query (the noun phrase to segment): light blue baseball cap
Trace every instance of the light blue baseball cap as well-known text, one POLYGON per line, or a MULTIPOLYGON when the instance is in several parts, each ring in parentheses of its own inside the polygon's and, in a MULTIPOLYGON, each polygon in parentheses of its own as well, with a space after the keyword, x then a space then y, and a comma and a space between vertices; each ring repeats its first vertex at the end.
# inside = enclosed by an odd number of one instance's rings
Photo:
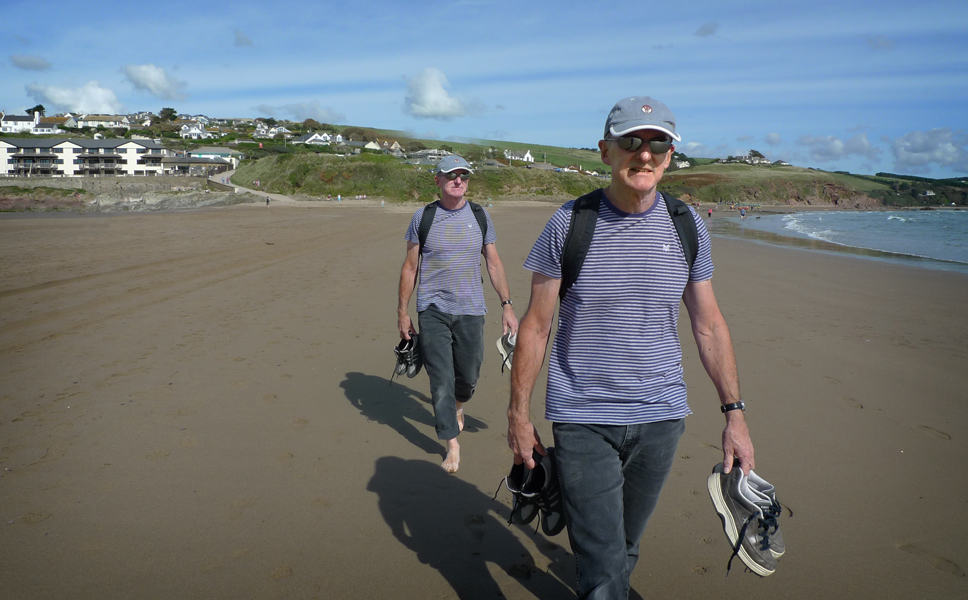
POLYGON ((455 170, 462 169, 472 173, 474 173, 467 161, 463 158, 455 154, 451 154, 440 160, 437 166, 437 173, 447 173, 455 170))
POLYGON ((664 132, 676 141, 681 141, 681 137, 676 133, 675 118, 671 110, 663 103, 649 96, 634 96, 620 100, 615 104, 608 116, 605 127, 605 137, 619 137, 635 131, 649 129, 664 132))

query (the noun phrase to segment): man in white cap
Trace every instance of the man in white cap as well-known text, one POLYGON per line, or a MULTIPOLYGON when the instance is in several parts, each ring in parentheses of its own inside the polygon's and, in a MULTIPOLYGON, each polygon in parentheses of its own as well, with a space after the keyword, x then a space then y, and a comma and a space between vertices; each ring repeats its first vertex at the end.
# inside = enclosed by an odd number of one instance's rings
POLYGON ((438 439, 446 440, 447 450, 442 466, 449 473, 457 472, 460 460, 460 447, 456 439, 463 427, 463 404, 470 400, 474 392, 483 360, 483 327, 486 313, 480 257, 484 256, 490 281, 501 302, 503 332, 517 333, 518 323, 513 308, 504 267, 495 246, 496 234, 490 216, 483 208, 465 199, 472 170, 464 158, 451 154, 439 161, 434 180, 440 191, 440 199, 416 211, 406 234, 407 251, 400 278, 397 318, 400 337, 406 340, 416 333, 408 312, 410 298, 416 285, 420 332, 419 353, 429 377, 438 439))
POLYGON ((551 335, 556 302, 562 290, 558 325, 549 360, 545 417, 553 423, 558 472, 571 544, 577 560, 580 598, 626 598, 639 551, 639 542, 672 466, 688 408, 677 328, 680 300, 685 302, 702 361, 718 392, 727 421, 723 435, 724 471, 734 468, 734 455, 745 472, 753 468, 753 449, 741 404, 737 370, 729 332, 713 293, 710 239, 700 216, 686 207, 682 218, 695 221, 693 244, 698 247, 691 263, 669 209, 679 201, 664 197, 656 188, 670 162, 678 136, 672 111, 654 98, 638 96, 620 100, 610 112, 599 147, 602 161, 613 169, 610 186, 564 205, 553 215, 524 264, 533 273, 530 304, 519 331, 513 360, 508 439, 516 463, 534 467, 533 452, 547 454, 530 421, 530 398, 551 335), (564 251, 575 204, 588 198, 597 208, 589 215, 595 226, 576 280, 563 287, 563 273, 572 267, 564 251))

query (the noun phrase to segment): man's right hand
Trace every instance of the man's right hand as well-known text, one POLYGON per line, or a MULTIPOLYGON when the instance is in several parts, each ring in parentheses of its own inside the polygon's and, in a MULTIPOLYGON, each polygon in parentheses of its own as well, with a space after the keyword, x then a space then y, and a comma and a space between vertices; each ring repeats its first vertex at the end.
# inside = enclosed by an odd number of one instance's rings
POLYGON ((401 339, 405 339, 407 340, 411 339, 411 334, 415 332, 409 314, 405 314, 401 315, 398 315, 398 329, 401 339))
POLYGON ((537 467, 532 454, 535 450, 543 456, 548 454, 534 426, 528 421, 517 422, 509 418, 508 444, 514 454, 513 460, 514 464, 524 464, 529 470, 537 467))

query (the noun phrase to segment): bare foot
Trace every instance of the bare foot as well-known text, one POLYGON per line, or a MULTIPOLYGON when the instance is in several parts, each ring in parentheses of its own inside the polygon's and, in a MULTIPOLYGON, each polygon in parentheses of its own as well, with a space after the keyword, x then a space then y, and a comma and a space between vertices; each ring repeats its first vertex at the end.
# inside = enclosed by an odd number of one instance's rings
POLYGON ((460 448, 456 438, 447 441, 447 454, 441 466, 447 473, 454 473, 458 470, 460 459, 460 448))
POLYGON ((462 408, 463 403, 459 401, 456 401, 456 408, 457 406, 456 412, 459 429, 462 432, 464 428, 464 417, 462 408))

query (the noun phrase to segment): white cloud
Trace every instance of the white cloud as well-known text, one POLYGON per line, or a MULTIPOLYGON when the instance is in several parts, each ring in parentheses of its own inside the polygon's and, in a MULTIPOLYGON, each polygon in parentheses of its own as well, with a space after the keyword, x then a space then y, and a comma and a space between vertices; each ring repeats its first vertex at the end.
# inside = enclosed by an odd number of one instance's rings
POLYGON ((746 142, 751 141, 755 138, 749 135, 743 135, 736 138, 736 141, 741 142, 746 142))
POLYGON ((962 131, 955 132, 948 128, 940 128, 927 131, 914 131, 894 140, 891 147, 895 160, 895 171, 904 172, 913 169, 922 171, 934 164, 945 167, 951 167, 968 174, 968 137, 962 131))
POLYGON ((49 112, 53 112, 51 108, 83 114, 89 113, 104 114, 116 114, 122 111, 123 107, 112 90, 101 87, 98 82, 93 80, 79 88, 67 88, 30 84, 26 85, 26 92, 38 102, 46 105, 49 112))
POLYGON ((407 79, 407 88, 408 94, 404 102, 404 113, 416 118, 436 119, 445 121, 468 115, 468 109, 464 102, 450 94, 447 90, 449 83, 443 72, 433 67, 427 67, 416 76, 407 79))
POLYGON ((296 103, 278 106, 273 106, 264 104, 257 106, 255 110, 271 117, 278 115, 288 115, 290 120, 300 122, 310 118, 322 123, 330 124, 337 123, 345 123, 346 116, 330 107, 323 107, 317 99, 309 102, 296 103))
POLYGON ((701 37, 706 37, 713 36, 716 32, 718 28, 718 23, 711 22, 702 25, 695 33, 696 36, 701 37))
POLYGON ((842 159, 852 155, 864 156, 872 160, 876 160, 882 150, 871 145, 867 138, 866 133, 859 133, 844 141, 834 136, 803 136, 797 141, 801 145, 807 147, 811 158, 819 162, 834 161, 842 159))
POLYGON ((40 71, 50 69, 52 65, 43 57, 31 55, 21 55, 17 54, 10 57, 10 62, 16 67, 25 70, 31 70, 40 71))
POLYGON ((237 28, 234 32, 235 39, 234 44, 238 47, 250 47, 254 46, 252 40, 239 30, 237 28))
POLYGON ((676 149, 680 152, 693 157, 708 156, 709 149, 705 144, 698 142, 689 142, 676 149))
POLYGON ((773 146, 778 146, 781 142, 781 138, 780 134, 776 133, 770 133, 765 136, 764 140, 768 145, 773 146))
POLYGON ((133 86, 138 90, 147 92, 159 99, 184 101, 185 96, 181 91, 186 87, 186 83, 170 77, 164 69, 153 64, 145 65, 128 65, 123 68, 122 72, 133 86))

